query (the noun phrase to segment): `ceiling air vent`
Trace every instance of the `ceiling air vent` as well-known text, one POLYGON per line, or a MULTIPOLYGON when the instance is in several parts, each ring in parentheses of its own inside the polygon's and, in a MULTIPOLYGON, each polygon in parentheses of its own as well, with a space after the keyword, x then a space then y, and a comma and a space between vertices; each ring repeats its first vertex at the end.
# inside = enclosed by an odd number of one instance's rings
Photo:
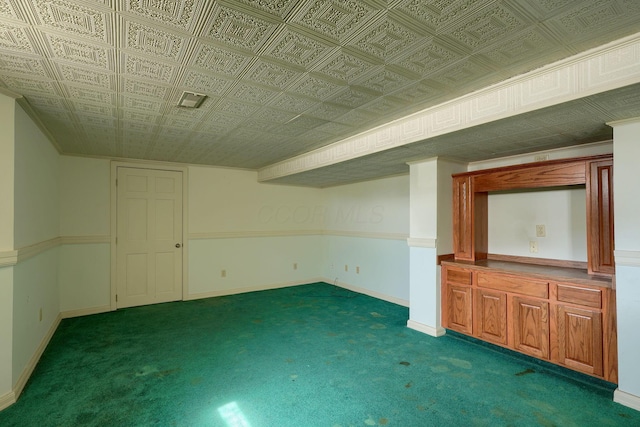
POLYGON ((199 94, 191 92, 184 91, 178 103, 178 106, 189 108, 199 108, 202 103, 207 96, 203 94, 199 94))

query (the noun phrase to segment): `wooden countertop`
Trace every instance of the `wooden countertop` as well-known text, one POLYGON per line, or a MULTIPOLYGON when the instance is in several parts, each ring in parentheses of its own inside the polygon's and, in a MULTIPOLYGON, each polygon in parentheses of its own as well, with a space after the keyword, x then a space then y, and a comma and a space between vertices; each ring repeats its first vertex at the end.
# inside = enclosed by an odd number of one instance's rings
POLYGON ((614 288, 614 282, 611 277, 603 276, 597 276, 588 274, 586 269, 554 266, 548 265, 486 259, 474 262, 464 261, 442 261, 441 264, 473 269, 480 270, 494 271, 539 278, 555 281, 567 281, 581 285, 614 288))

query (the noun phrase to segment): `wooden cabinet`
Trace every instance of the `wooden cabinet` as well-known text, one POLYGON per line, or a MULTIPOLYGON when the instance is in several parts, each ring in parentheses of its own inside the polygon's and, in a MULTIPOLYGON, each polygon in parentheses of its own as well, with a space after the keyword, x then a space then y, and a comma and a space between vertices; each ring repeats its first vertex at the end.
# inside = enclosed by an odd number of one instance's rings
POLYGON ((472 303, 471 272, 463 269, 452 269, 448 271, 445 271, 443 277, 445 298, 446 304, 442 306, 444 316, 447 320, 447 327, 456 331, 467 334, 472 334, 472 303))
POLYGON ((487 255, 488 243, 487 235, 488 213, 487 193, 479 193, 474 190, 473 185, 473 180, 471 176, 460 176, 453 179, 454 196, 453 201, 453 209, 454 215, 453 220, 454 234, 453 232, 454 252, 456 259, 472 261, 485 259, 487 255))
POLYGON ((602 322, 602 313, 599 311, 563 305, 559 305, 557 309, 557 315, 558 331, 557 335, 558 345, 558 363, 582 372, 599 376, 603 376, 603 345, 602 322))
POLYGON ((613 192, 613 155, 600 155, 511 166, 453 175, 453 237, 454 261, 442 262, 442 322, 445 327, 535 357, 617 383, 617 342, 615 296, 612 277, 615 271, 614 259, 613 192), (558 187, 584 184, 586 189, 587 263, 544 260, 488 254, 488 194, 494 191, 558 187))
POLYGON ((578 269, 542 266, 490 260, 473 262, 442 262, 443 327, 501 346, 613 382, 617 382, 617 360, 615 332, 615 294, 608 277, 594 278, 578 269), (554 275, 574 277, 569 280, 554 275))
POLYGON ((600 160, 588 162, 586 183, 587 197, 587 219, 588 229, 587 236, 588 258, 588 270, 590 274, 614 274, 614 239, 613 202, 613 159, 600 160))
POLYGON ((457 174, 453 175, 453 225, 454 259, 462 261, 474 261, 486 259, 488 255, 488 193, 494 191, 545 188, 575 185, 585 185, 587 197, 587 248, 588 270, 590 274, 613 275, 614 271, 613 239, 614 235, 613 220, 613 155, 602 155, 589 157, 566 159, 512 166, 457 174))
POLYGON ((513 348, 523 353, 542 359, 548 359, 550 342, 549 333, 549 303, 544 301, 514 296, 512 305, 513 309, 512 321, 513 327, 513 348))
POLYGON ((473 260, 473 244, 472 235, 473 229, 472 208, 470 204, 472 199, 472 194, 470 184, 472 178, 465 176, 453 178, 453 190, 454 194, 453 201, 453 225, 454 231, 453 236, 455 257, 460 260, 473 260))
POLYGON ((474 322, 477 326, 475 335, 480 338, 487 341, 503 345, 507 345, 507 294, 503 292, 498 292, 481 289, 475 289, 476 294, 474 312, 475 318, 474 322))

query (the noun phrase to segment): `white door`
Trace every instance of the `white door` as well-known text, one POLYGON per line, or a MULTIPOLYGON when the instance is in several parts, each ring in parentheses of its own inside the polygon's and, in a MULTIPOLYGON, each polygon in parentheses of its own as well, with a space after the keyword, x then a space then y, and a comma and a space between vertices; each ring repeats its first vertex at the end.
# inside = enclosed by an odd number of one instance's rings
POLYGON ((116 299, 118 308, 172 301, 182 300, 182 172, 122 167, 117 167, 117 229, 116 233, 117 291, 116 299))

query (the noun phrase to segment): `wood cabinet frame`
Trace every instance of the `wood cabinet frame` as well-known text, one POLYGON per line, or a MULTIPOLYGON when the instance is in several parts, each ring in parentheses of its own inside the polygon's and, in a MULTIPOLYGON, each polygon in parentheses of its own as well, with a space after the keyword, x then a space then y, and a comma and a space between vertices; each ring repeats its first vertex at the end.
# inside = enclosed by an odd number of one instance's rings
POLYGON ((587 197, 587 260, 589 274, 614 275, 613 239, 614 235, 613 212, 613 155, 594 156, 532 163, 457 174, 453 175, 453 193, 454 256, 455 260, 474 261, 486 259, 488 251, 488 193, 494 191, 543 188, 577 185, 585 185, 587 197))

